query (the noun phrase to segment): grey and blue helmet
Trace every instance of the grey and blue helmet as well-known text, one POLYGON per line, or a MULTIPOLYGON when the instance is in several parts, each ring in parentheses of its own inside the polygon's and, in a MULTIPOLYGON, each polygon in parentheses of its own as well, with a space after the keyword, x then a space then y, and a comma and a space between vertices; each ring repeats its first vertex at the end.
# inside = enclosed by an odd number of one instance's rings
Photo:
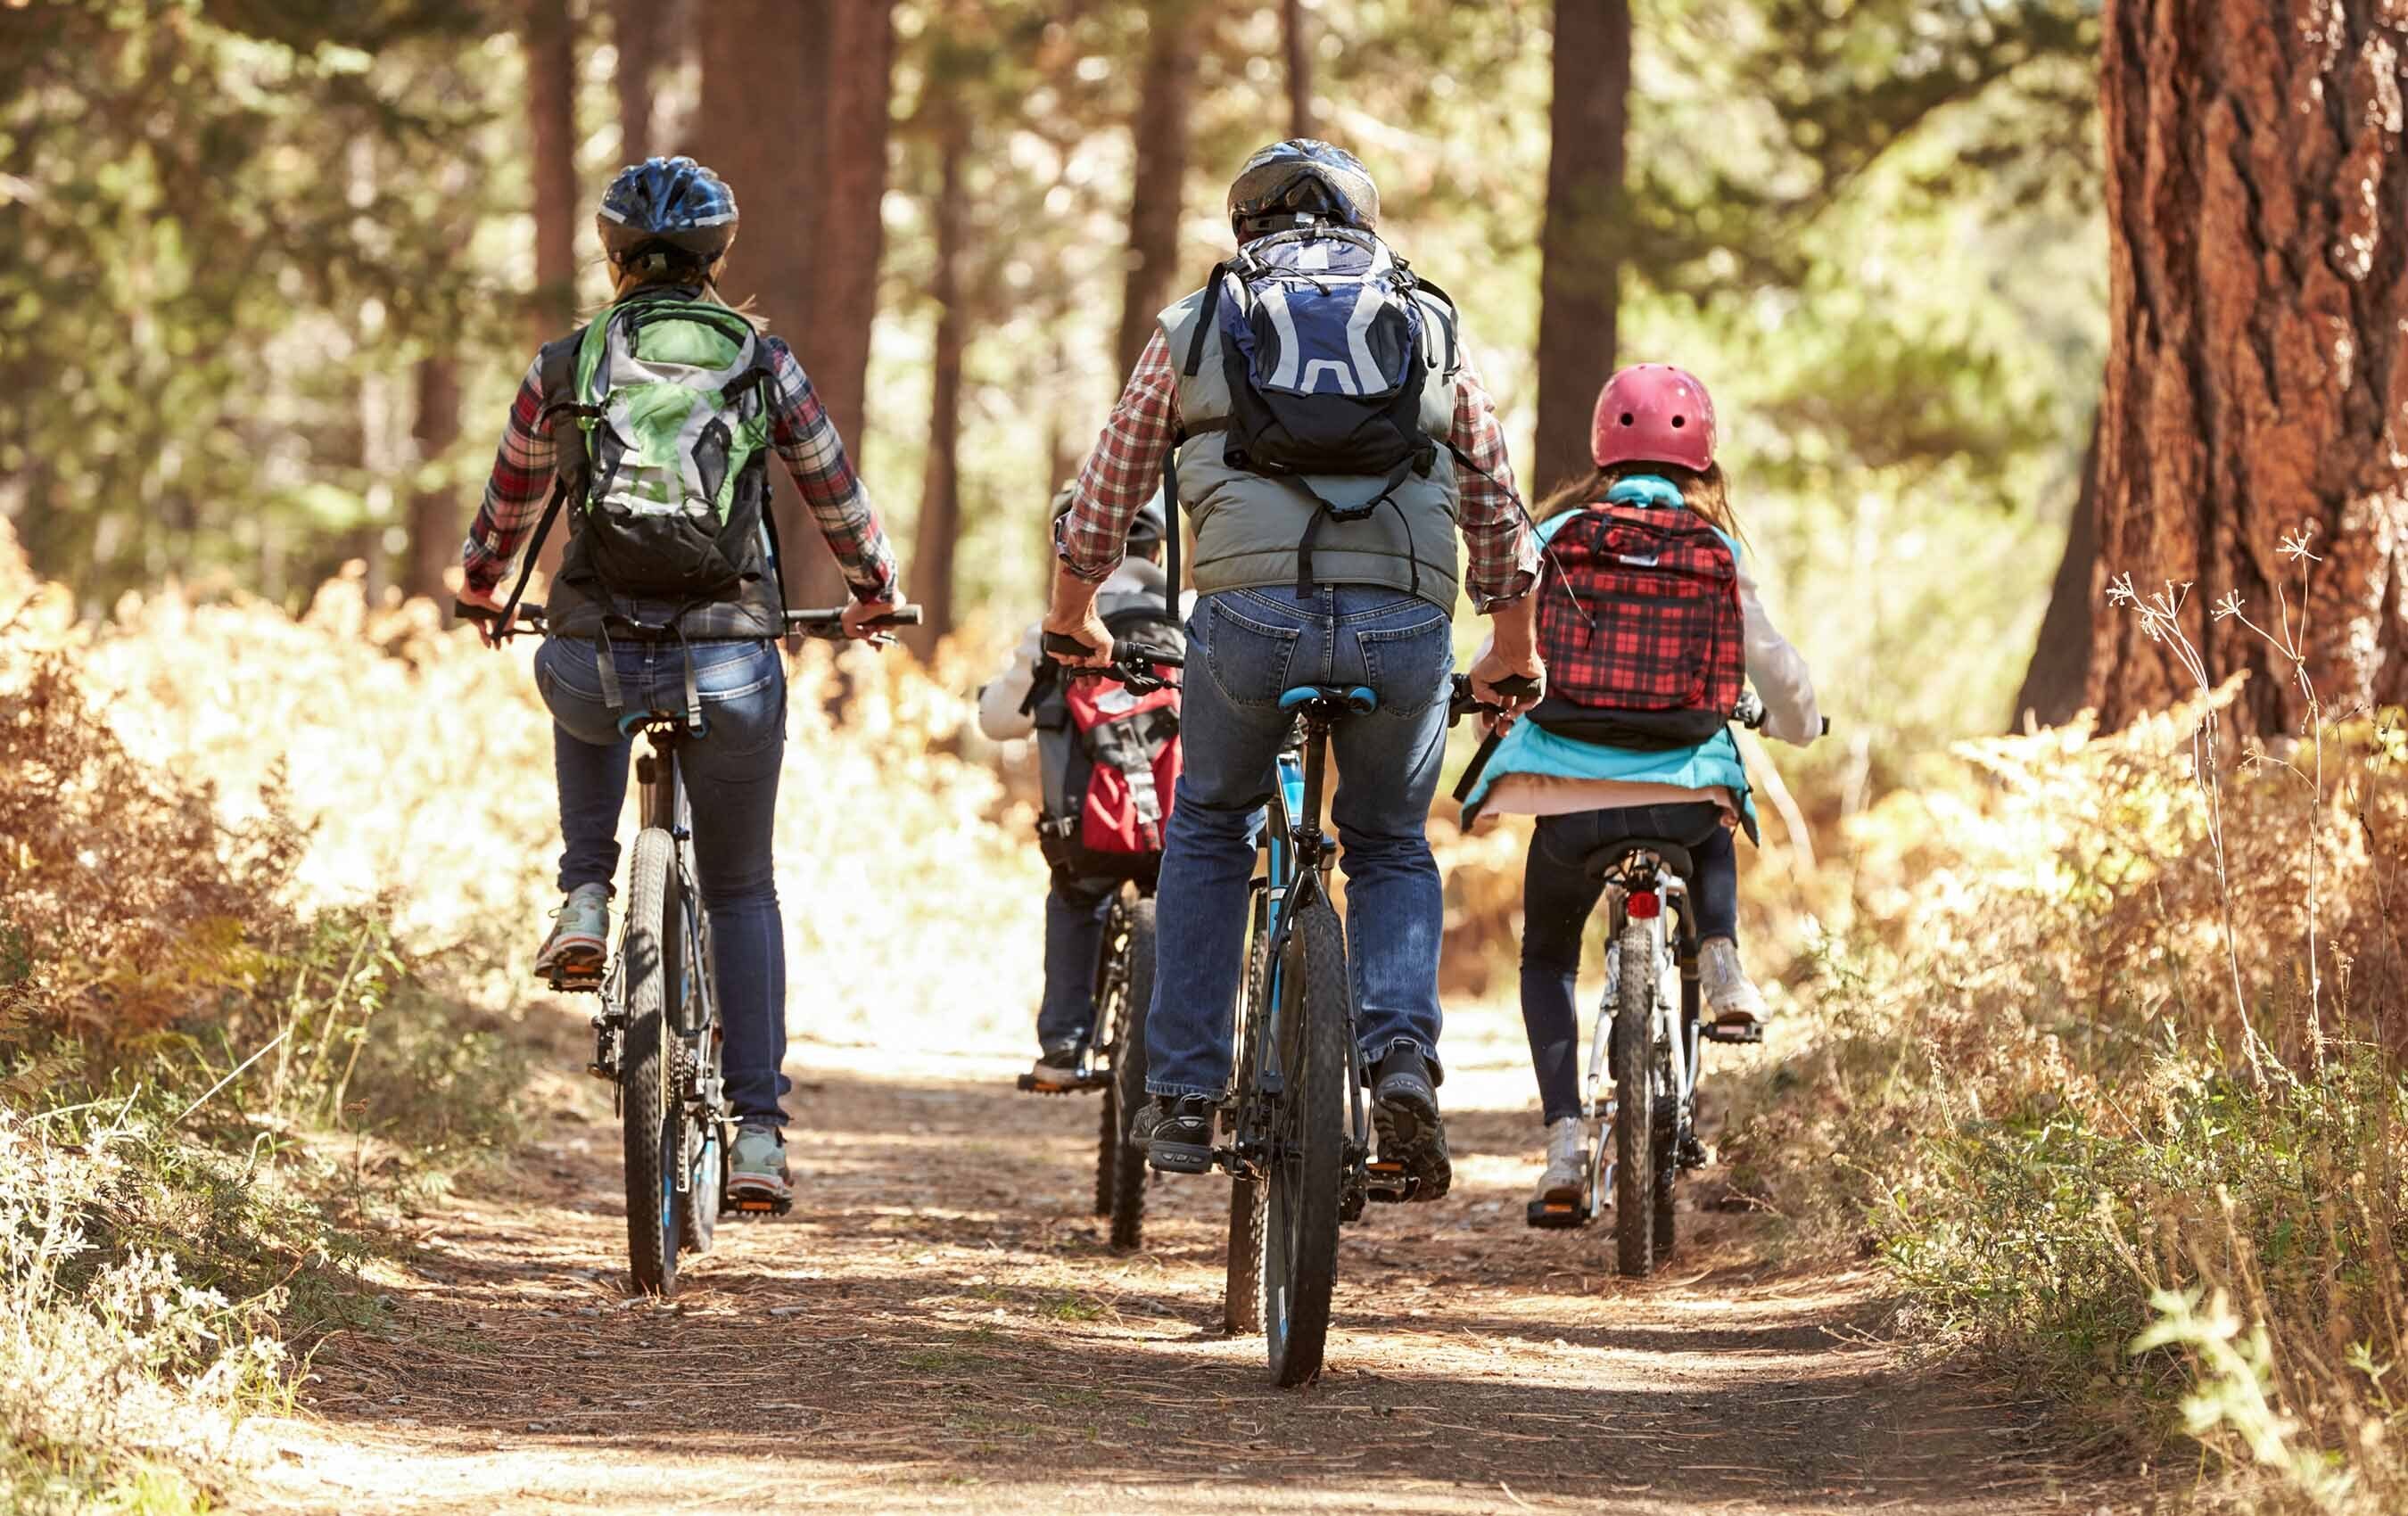
POLYGON ((1375 231, 1380 210, 1377 188, 1364 164, 1347 150, 1316 139, 1295 138, 1262 149, 1247 161, 1229 188, 1228 209, 1233 228, 1240 236, 1325 220, 1365 232, 1375 231))
POLYGON ((724 251, 737 234, 739 214, 731 190, 717 175, 690 157, 656 157, 623 168, 605 193, 595 221, 604 248, 613 262, 624 265, 649 252, 659 252, 682 261, 708 263, 724 251))

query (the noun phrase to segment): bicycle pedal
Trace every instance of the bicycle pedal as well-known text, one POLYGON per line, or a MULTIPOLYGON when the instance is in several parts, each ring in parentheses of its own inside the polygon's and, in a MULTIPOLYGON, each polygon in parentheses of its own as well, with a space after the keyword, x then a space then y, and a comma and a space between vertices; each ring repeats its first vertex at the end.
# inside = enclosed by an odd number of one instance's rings
POLYGON ((1577 1229, 1590 1219, 1584 1208, 1575 1202, 1531 1200, 1526 1207, 1526 1223, 1530 1227, 1541 1229, 1577 1229))
POLYGON ((1401 1163, 1391 1161, 1375 1161, 1368 1166, 1366 1193, 1369 1199, 1385 1204, 1409 1202, 1419 1188, 1419 1178, 1406 1174, 1401 1163))
POLYGON ((1724 1028, 1713 1023, 1707 1023, 1698 1028, 1706 1040, 1727 1045, 1759 1045, 1764 1040, 1762 1023, 1741 1029, 1724 1028))
POLYGON ((598 966, 590 976, 585 974, 557 974, 547 977, 546 981, 552 992, 566 994, 600 994, 606 976, 598 966))
POLYGON ((783 1216, 791 1210, 792 1200, 748 1196, 731 1197, 725 1209, 732 1213, 747 1215, 767 1215, 783 1216))
POLYGON ((587 1064, 585 1070, 590 1077, 606 1082, 618 1083, 619 1078, 617 1068, 596 1062, 587 1064))

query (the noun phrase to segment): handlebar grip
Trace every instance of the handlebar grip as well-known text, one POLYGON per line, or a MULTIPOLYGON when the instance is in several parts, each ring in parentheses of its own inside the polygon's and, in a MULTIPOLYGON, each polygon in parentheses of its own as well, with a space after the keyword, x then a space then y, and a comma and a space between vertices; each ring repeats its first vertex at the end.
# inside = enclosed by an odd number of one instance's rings
POLYGON ((1046 653, 1076 658, 1093 656, 1099 651, 1074 636, 1063 633, 1044 632, 1041 637, 1041 649, 1046 653))
POLYGON ((1498 694, 1511 699, 1516 699, 1539 694, 1541 688, 1541 680, 1533 678, 1519 676, 1512 676, 1496 682, 1493 687, 1498 694))

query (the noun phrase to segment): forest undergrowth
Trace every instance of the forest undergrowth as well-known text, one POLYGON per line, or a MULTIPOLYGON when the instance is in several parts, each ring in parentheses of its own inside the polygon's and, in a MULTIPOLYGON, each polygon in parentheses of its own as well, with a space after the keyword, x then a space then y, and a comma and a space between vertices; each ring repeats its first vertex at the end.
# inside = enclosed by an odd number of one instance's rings
MULTIPOLYGON (((1848 822, 1844 835, 1854 908, 1813 951, 1808 1030, 1793 1056, 1756 1076, 1727 1147, 1739 1184, 1813 1235, 1876 1253, 1900 1285, 1912 1334, 1994 1355, 2119 1439, 2178 1467, 2204 1457, 2211 1495, 2257 1510, 2396 1511, 2408 1495, 2408 1387, 2401 1380, 2408 1310, 2408 1085, 2401 1080, 2408 984, 2408 734, 2398 711, 2336 713, 2286 743, 2237 742, 2220 720, 2240 686, 2201 681, 2193 702, 2106 737, 2082 726, 1958 745, 1950 762, 1848 822)), ((2126 599, 2162 636, 2181 637, 2180 588, 2126 599)))
MULTIPOLYGON (((2160 1462, 2209 1457, 2225 1491, 2335 1512, 2387 1509, 2402 1495, 2403 1192, 2401 859, 2408 854, 2408 738, 2395 716, 2344 713, 2296 746, 2246 750, 2214 729, 2230 687, 2110 737, 2075 728, 1971 743, 1848 820, 1799 771, 1813 846, 1772 824, 1750 887, 1750 939, 1805 943, 1793 964, 1755 950, 1794 1013, 1737 1095, 1724 1148, 1737 1187, 1783 1219, 1796 1252, 1873 1252, 1898 1282, 1909 1337, 1994 1357, 2160 1462)), ((239 1417, 298 1393, 317 1337, 375 1323, 384 1228, 467 1165, 508 1145, 530 1044, 528 986, 511 968, 542 927, 553 839, 546 726, 523 662, 437 628, 428 605, 369 606, 356 579, 329 583, 306 616, 162 592, 93 626, 0 543, 0 1485, 22 1509, 203 1509, 222 1482, 239 1417)), ((838 1041, 1018 1039, 1038 984, 1043 876, 1028 839, 1025 774, 964 733, 965 701, 992 649, 967 638, 925 671, 899 656, 808 650, 795 665, 779 849, 797 1028, 838 1041)), ((1451 998, 1509 985, 1522 845, 1513 832, 1462 838, 1442 824, 1451 998)))

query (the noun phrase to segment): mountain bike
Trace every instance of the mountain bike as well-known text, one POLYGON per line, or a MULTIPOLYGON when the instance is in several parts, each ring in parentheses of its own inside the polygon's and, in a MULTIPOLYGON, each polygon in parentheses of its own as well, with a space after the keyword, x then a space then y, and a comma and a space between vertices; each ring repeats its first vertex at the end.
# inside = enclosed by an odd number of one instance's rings
MULTIPOLYGON (((1093 983, 1093 1017, 1074 1081, 1067 1084, 1039 1084, 1032 1073, 1019 1076, 1021 1090, 1053 1094, 1099 1089, 1101 1095, 1094 1214, 1111 1217, 1111 1246, 1124 1251, 1140 1247, 1148 1171, 1144 1153, 1126 1140, 1136 1111, 1147 1101, 1145 1029, 1154 981, 1155 917, 1153 883, 1149 880, 1125 883, 1109 902, 1093 983)), ((1108 679, 1142 696, 1176 682, 1161 671, 1183 668, 1182 654, 1151 648, 1123 655, 1106 667, 1060 666, 1061 677, 1108 679)), ((1043 651, 1077 655, 1086 652, 1085 645, 1059 634, 1045 634, 1043 651)))
MULTIPOLYGON (((1374 1160, 1345 936, 1328 889, 1337 849, 1321 826, 1328 736, 1338 721, 1376 711, 1378 695, 1368 687, 1308 685, 1284 691, 1278 704, 1296 723, 1281 753, 1261 838, 1266 868, 1253 882, 1244 1009, 1234 1093, 1222 1108, 1220 1129, 1227 1135, 1211 1158, 1232 1176, 1224 1319, 1231 1332, 1263 1331, 1273 1382, 1290 1388, 1313 1379, 1322 1366, 1334 1286, 1339 1227, 1360 1218, 1367 1203, 1410 1201, 1418 1183, 1397 1162, 1374 1160)), ((1453 691, 1455 707, 1468 709, 1469 680, 1458 675, 1453 691)), ((1513 680, 1499 688, 1512 696, 1535 692, 1535 683, 1513 680)))
MULTIPOLYGON (((552 978, 554 991, 598 994, 602 1008, 591 1018, 595 1049, 587 1072, 614 1085, 614 1106, 622 1123, 631 1278, 639 1290, 666 1298, 676 1294, 681 1253, 708 1251, 724 1213, 784 1211, 786 1203, 725 1201, 734 1123, 722 1078, 724 1040, 707 915, 701 908, 692 843, 692 809, 680 762, 681 743, 706 729, 698 714, 649 710, 626 712, 618 722, 622 735, 649 739, 635 764, 643 822, 631 855, 624 918, 617 951, 602 973, 552 978)), ((787 635, 838 641, 844 636, 841 608, 786 612, 787 635)), ((545 631, 544 608, 521 604, 508 624, 494 628, 494 641, 545 631)), ((871 624, 881 630, 918 623, 919 608, 904 607, 871 624)), ((483 608, 454 602, 455 615, 491 625, 500 618, 483 608)))
MULTIPOLYGON (((1702 1021, 1697 921, 1690 898, 1694 863, 1686 847, 1664 839, 1637 837, 1604 844, 1584 861, 1590 878, 1603 881, 1608 927, 1608 985, 1598 1006, 1583 1092, 1582 1115, 1596 1123, 1586 1188, 1578 1202, 1530 1201, 1526 1218, 1533 1226, 1570 1228, 1584 1225, 1611 1201, 1614 1218, 1617 1271, 1626 1277, 1647 1277, 1676 1245, 1675 1185, 1680 1173, 1704 1166, 1709 1157, 1695 1130, 1702 1041, 1749 1045, 1762 1041, 1761 1025, 1728 1030, 1702 1021)), ((1732 719, 1751 728, 1761 725, 1765 708, 1752 692, 1744 694, 1732 719)))

